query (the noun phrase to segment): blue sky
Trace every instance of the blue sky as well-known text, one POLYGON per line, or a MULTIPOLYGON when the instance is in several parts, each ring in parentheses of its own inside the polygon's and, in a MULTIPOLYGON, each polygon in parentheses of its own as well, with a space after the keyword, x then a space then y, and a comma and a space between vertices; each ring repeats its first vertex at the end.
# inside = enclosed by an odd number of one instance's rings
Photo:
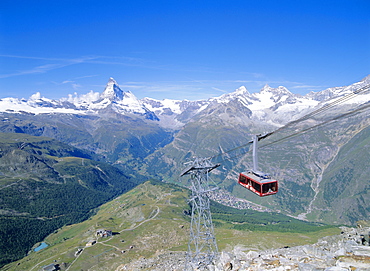
POLYGON ((274 1, 255 0, 169 1, 158 0, 146 1, 46 0, 0 0, 0 98, 9 97, 27 98, 38 91, 47 98, 58 99, 74 93, 85 94, 91 90, 102 92, 109 77, 113 77, 124 90, 131 90, 138 98, 149 97, 159 99, 204 99, 230 92, 243 85, 251 92, 259 91, 265 84, 275 87, 282 85, 294 93, 306 94, 310 91, 319 91, 329 87, 348 85, 360 80, 370 73, 370 0, 274 1))

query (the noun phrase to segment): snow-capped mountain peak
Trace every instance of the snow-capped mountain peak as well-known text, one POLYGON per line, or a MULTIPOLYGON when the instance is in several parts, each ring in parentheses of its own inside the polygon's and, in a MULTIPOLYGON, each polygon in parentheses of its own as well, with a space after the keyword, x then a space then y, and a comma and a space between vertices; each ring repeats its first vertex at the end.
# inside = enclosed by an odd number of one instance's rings
POLYGON ((237 95, 240 95, 249 96, 250 94, 245 86, 242 86, 240 87, 233 92, 237 95))
POLYGON ((241 86, 233 92, 224 94, 218 97, 208 99, 212 102, 223 103, 227 103, 235 99, 244 99, 251 96, 251 94, 250 94, 245 86, 241 86))
POLYGON ((148 118, 154 120, 158 120, 154 113, 147 109, 143 103, 130 91, 123 91, 119 86, 115 80, 111 77, 108 82, 104 90, 99 96, 100 100, 94 103, 88 105, 89 111, 103 110, 107 111, 112 110, 117 113, 121 114, 130 113, 144 115, 148 118))
POLYGON ((272 88, 267 84, 261 89, 260 93, 272 93, 275 97, 276 95, 280 96, 284 95, 293 96, 294 94, 292 93, 286 88, 282 86, 276 87, 278 88, 272 88))
POLYGON ((111 77, 108 82, 106 86, 104 91, 101 93, 100 98, 103 99, 108 99, 112 101, 117 100, 122 100, 124 97, 124 93, 119 86, 115 80, 111 77))
POLYGON ((262 92, 270 92, 270 91, 272 88, 267 84, 263 85, 265 86, 259 91, 262 92))

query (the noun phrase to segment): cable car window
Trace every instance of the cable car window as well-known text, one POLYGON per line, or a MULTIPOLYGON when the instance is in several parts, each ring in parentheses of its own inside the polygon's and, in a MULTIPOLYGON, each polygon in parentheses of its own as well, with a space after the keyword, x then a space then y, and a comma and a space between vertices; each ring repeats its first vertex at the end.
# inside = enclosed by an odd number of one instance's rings
POLYGON ((239 181, 244 184, 247 184, 247 178, 245 176, 241 175, 240 176, 239 181))
POLYGON ((261 185, 260 184, 255 182, 256 181, 253 181, 251 182, 253 187, 256 191, 261 192, 261 185))
POLYGON ((276 182, 272 182, 272 183, 263 184, 262 189, 262 193, 275 192, 276 190, 276 182))

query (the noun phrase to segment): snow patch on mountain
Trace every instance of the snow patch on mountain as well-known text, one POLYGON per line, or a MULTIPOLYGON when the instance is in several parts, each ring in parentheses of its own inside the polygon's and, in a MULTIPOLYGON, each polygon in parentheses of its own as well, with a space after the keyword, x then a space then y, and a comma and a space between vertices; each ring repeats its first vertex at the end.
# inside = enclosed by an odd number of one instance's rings
POLYGON ((182 101, 178 100, 165 99, 161 101, 149 98, 144 98, 142 101, 148 109, 156 113, 157 114, 163 115, 163 114, 167 115, 176 114, 181 114, 182 112, 181 105, 182 101))
POLYGON ((203 110, 208 107, 209 103, 204 100, 195 101, 183 100, 172 100, 170 99, 158 100, 150 98, 143 98, 142 101, 146 108, 153 112, 158 116, 160 121, 160 125, 166 128, 174 129, 178 129, 185 125, 192 117, 196 115, 203 110))
POLYGON ((42 99, 38 99, 38 101, 32 100, 28 100, 12 98, 5 98, 0 100, 0 112, 15 113, 30 113, 34 114, 51 113, 78 114, 80 112, 72 108, 57 107, 56 105, 51 103, 48 107, 40 106, 41 102, 44 106, 45 104, 42 99))

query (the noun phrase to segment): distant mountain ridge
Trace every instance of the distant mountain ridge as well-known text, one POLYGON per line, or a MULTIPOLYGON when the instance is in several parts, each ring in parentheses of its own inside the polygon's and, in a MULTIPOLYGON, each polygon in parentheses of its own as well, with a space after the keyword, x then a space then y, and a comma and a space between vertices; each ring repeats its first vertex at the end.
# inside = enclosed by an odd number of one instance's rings
POLYGON ((92 115, 100 113, 104 113, 111 112, 123 114, 131 113, 145 116, 147 119, 158 120, 156 116, 146 108, 144 104, 129 91, 122 91, 114 79, 110 78, 104 90, 101 94, 92 92, 79 97, 70 95, 68 98, 63 98, 59 100, 52 100, 41 96, 39 92, 33 95, 28 99, 5 98, 0 100, 0 111, 5 112, 23 113, 24 112, 36 114, 49 113, 64 113, 71 114, 92 115))
MULTIPOLYGON (((195 116, 206 109, 217 104, 228 104, 238 102, 241 106, 250 110, 252 119, 269 123, 274 126, 281 126, 294 118, 298 118, 314 108, 318 107, 332 99, 341 97, 365 85, 370 83, 370 75, 359 82, 349 86, 329 88, 319 92, 311 92, 303 96, 291 92, 286 88, 282 86, 275 88, 266 85, 257 93, 249 93, 246 87, 242 86, 233 92, 204 100, 191 101, 185 100, 173 100, 169 99, 159 100, 148 98, 138 99, 131 91, 123 91, 114 79, 110 78, 103 92, 101 93, 91 91, 84 95, 76 96, 70 95, 66 98, 62 98, 58 100, 52 100, 41 96, 39 92, 33 95, 28 99, 6 98, 0 99, 0 112, 17 113, 31 113, 35 114, 60 113, 90 115, 113 112, 124 115, 133 114, 144 116, 147 120, 159 121, 160 125, 166 128, 177 129, 181 128, 195 116), (291 118, 286 118, 287 113, 291 118)), ((370 94, 361 98, 361 102, 369 98, 370 94)), ((353 104, 359 100, 351 100, 353 104)))

